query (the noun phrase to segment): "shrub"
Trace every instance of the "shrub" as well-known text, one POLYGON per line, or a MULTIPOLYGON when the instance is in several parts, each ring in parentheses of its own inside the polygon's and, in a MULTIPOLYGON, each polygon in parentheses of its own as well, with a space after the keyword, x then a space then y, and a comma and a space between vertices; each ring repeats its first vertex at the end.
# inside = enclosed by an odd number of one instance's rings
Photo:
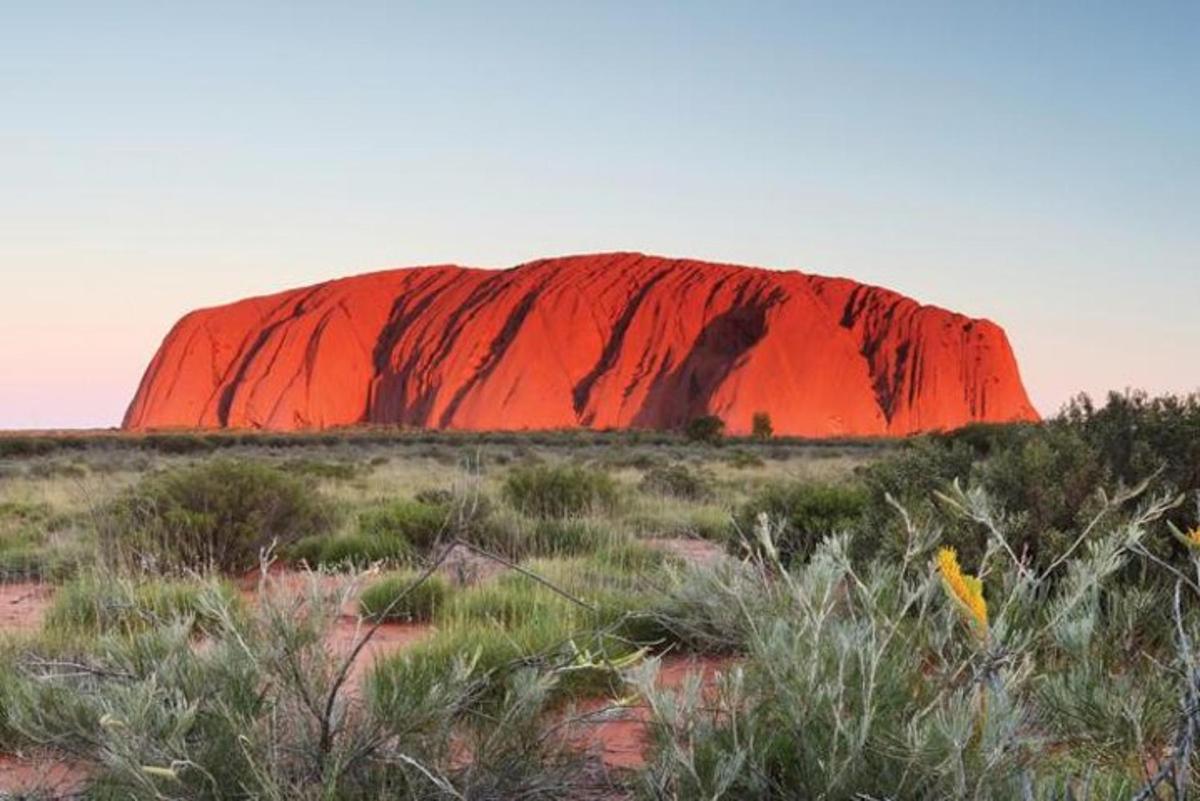
POLYGON ((1054 560, 1075 538, 1074 532, 1079 531, 1096 510, 1097 492, 1107 482, 1109 474, 1097 448, 1087 442, 1078 430, 1056 424, 1029 430, 1017 441, 997 450, 977 468, 978 482, 1001 509, 1020 513, 1020 518, 1012 521, 1010 544, 1016 552, 1024 554, 1032 565, 1044 567, 1054 560))
POLYGON ((361 466, 353 463, 325 461, 313 459, 302 458, 285 461, 279 466, 282 470, 297 475, 310 477, 318 479, 348 481, 357 478, 363 471, 361 466))
POLYGON ((420 574, 414 571, 404 571, 386 575, 365 589, 359 598, 359 606, 363 616, 373 621, 383 620, 396 621, 428 621, 435 615, 445 602, 450 592, 449 583, 439 574, 432 574, 416 585, 420 574))
POLYGON ((753 548, 759 548, 754 532, 760 514, 765 513, 771 521, 781 527, 775 544, 784 563, 789 564, 795 560, 807 558, 819 542, 828 536, 854 528, 862 521, 867 508, 868 494, 858 485, 794 482, 769 484, 761 489, 735 512, 735 527, 753 548))
POLYGON ((330 528, 334 517, 333 507, 305 481, 268 465, 246 461, 215 460, 151 475, 108 505, 97 518, 102 556, 129 567, 161 572, 220 570, 234 572, 247 570, 258 563, 261 550, 274 543, 285 545, 330 528))
POLYGON ((727 463, 732 467, 736 469, 743 469, 761 467, 765 464, 762 458, 756 454, 747 450, 738 449, 729 452, 726 459, 727 463))
POLYGON ((426 551, 433 547, 447 532, 449 514, 446 506, 409 500, 393 500, 363 511, 358 518, 358 529, 360 534, 367 538, 390 541, 404 539, 419 551, 426 551))
POLYGON ((708 499, 713 493, 711 476, 704 471, 691 469, 685 464, 676 463, 670 465, 651 468, 644 473, 640 486, 642 491, 693 501, 708 499))
POLYGON ((563 518, 610 510, 616 506, 618 495, 616 483, 607 473, 580 466, 564 466, 533 465, 516 468, 509 473, 504 483, 504 494, 509 503, 520 512, 537 518, 563 518))
POLYGON ((148 434, 141 440, 144 448, 162 453, 177 455, 186 455, 210 452, 218 446, 213 439, 195 434, 181 433, 165 433, 163 434, 148 434))
POLYGON ((756 412, 752 418, 751 434, 755 439, 766 440, 771 439, 774 433, 771 419, 768 413, 764 412, 756 412))
POLYGON ((719 417, 715 415, 708 415, 691 419, 684 428, 685 437, 690 441, 711 444, 718 444, 722 439, 725 428, 725 422, 719 417))
MULTIPOLYGON (((696 680, 675 691, 659 688, 651 665, 631 676, 653 713, 654 752, 642 780, 663 798, 1053 798, 1065 787, 1081 788, 1080 799, 1153 798, 1156 791, 1143 757, 1195 729, 1196 713, 1179 707, 1179 698, 1194 697, 1198 681, 1178 675, 1176 656, 1190 664, 1196 655, 1185 633, 1171 646, 1172 627, 1191 632, 1197 621, 1196 588, 1173 622, 1162 593, 1126 592, 1116 580, 1152 521, 1165 512, 1167 501, 1147 504, 1134 520, 1117 518, 1099 525, 1087 547, 1074 553, 1062 581, 1028 575, 1003 553, 994 553, 987 566, 994 580, 983 586, 946 550, 933 562, 937 531, 914 528, 903 554, 852 563, 843 536, 825 540, 804 565, 771 574, 739 566, 742 580, 701 575, 702 587, 688 591, 689 603, 675 607, 671 618, 708 640, 734 633, 731 644, 744 657, 704 692, 696 680)), ((1195 766, 1181 759, 1160 774, 1186 781, 1195 766)))
POLYGON ((46 437, 35 437, 20 435, 7 435, 0 438, 0 458, 9 458, 14 457, 18 458, 36 456, 52 453, 59 448, 59 444, 52 438, 46 437))

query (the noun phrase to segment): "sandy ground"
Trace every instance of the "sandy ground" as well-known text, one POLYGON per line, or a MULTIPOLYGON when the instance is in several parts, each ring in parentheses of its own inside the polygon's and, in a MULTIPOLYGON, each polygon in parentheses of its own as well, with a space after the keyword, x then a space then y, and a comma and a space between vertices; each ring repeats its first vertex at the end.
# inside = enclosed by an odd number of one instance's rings
POLYGON ((670 538, 647 538, 640 540, 643 544, 675 555, 692 564, 703 566, 711 566, 729 558, 724 549, 719 545, 710 541, 696 538, 672 537, 670 538))
POLYGON ((35 631, 39 629, 43 618, 52 601, 54 589, 52 585, 33 582, 19 582, 15 583, 0 584, 0 631, 35 631))
MULTIPOLYGON (((580 719, 571 726, 569 736, 573 744, 598 756, 605 767, 612 769, 635 769, 646 765, 645 753, 649 743, 650 710, 644 702, 614 708, 608 699, 596 699, 578 706, 575 716, 580 719)), ((702 692, 714 686, 718 676, 732 667, 736 661, 730 658, 716 659, 669 655, 662 660, 658 676, 658 687, 665 689, 679 689, 689 676, 695 674, 700 675, 702 692)))

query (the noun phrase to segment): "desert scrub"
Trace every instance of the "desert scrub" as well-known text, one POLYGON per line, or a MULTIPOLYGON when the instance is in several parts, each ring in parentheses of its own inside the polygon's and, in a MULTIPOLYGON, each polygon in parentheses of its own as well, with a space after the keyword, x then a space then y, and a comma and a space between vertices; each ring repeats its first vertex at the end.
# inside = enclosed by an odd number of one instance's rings
POLYGON ((670 465, 653 467, 645 472, 639 486, 643 492, 668 496, 688 501, 706 500, 712 496, 714 479, 708 472, 698 468, 694 468, 682 463, 675 463, 670 465))
POLYGON ((616 483, 607 473, 596 469, 573 465, 532 465, 514 468, 506 477, 503 489, 506 500, 517 510, 532 517, 545 518, 564 518, 611 511, 616 507, 619 495, 616 483))
POLYGON ((548 518, 530 517, 510 508, 500 508, 486 521, 463 535, 464 540, 514 560, 545 556, 570 556, 586 554, 610 545, 627 541, 629 537, 607 517, 587 516, 565 518, 552 517, 548 518))
POLYGON ((378 504, 359 513, 358 518, 358 532, 363 537, 383 540, 402 539, 408 542, 418 551, 429 551, 443 538, 447 536, 450 520, 449 504, 431 503, 414 500, 393 500, 378 504))
POLYGON ((54 535, 70 523, 69 518, 56 514, 48 504, 9 501, 0 503, 0 580, 12 581, 33 579, 60 580, 71 574, 84 556, 83 548, 73 539, 54 535))
POLYGON ((389 573, 372 583, 360 594, 359 607, 364 617, 372 621, 429 621, 442 607, 451 593, 451 588, 446 579, 436 573, 426 576, 420 581, 422 574, 412 570, 389 573))
POLYGON ((412 545, 402 536, 370 536, 355 532, 333 536, 314 536, 304 538, 285 551, 288 561, 313 568, 362 569, 378 564, 393 566, 402 566, 415 561, 418 555, 412 545))
MULTIPOLYGON (((1096 517, 1088 545, 1068 555, 1064 574, 1052 580, 1009 556, 1008 525, 992 519, 995 535, 982 560, 991 566, 988 587, 975 578, 979 566, 938 545, 938 531, 905 524, 905 550, 899 555, 852 561, 845 535, 825 538, 806 562, 783 566, 771 538, 783 527, 765 520, 755 533, 770 571, 750 563, 723 568, 738 575, 698 574, 704 586, 677 590, 688 601, 670 614, 696 632, 737 631, 742 660, 707 694, 694 682, 678 693, 654 687, 653 666, 629 676, 648 700, 654 718, 656 748, 644 780, 657 797, 692 799, 719 797, 1051 798, 1064 787, 1089 787, 1085 798, 1131 798, 1146 783, 1145 754, 1158 752, 1191 722, 1181 718, 1179 699, 1189 693, 1175 669, 1169 615, 1146 617, 1156 595, 1130 594, 1117 580, 1127 561, 1137 558, 1148 526, 1172 507, 1168 498, 1145 500, 1133 514, 1096 517)), ((1178 626, 1196 626, 1199 592, 1178 626)))
POLYGON ((868 500, 867 492, 857 485, 794 482, 767 484, 736 510, 733 527, 742 537, 731 540, 731 546, 758 549, 759 542, 748 534, 757 528, 760 515, 764 514, 777 524, 774 543, 784 564, 805 559, 823 538, 856 528, 863 519, 868 500))
POLYGON ((450 536, 450 511, 446 506, 418 501, 395 500, 375 503, 357 514, 354 530, 334 536, 317 535, 304 538, 284 550, 288 559, 311 567, 360 568, 375 564, 406 565, 432 550, 438 541, 450 536))
POLYGON ((386 699, 400 692, 397 688, 415 676, 446 675, 457 665, 469 664, 477 676, 488 678, 475 700, 488 706, 504 695, 520 671, 531 667, 557 675, 556 699, 617 691, 621 684, 615 667, 652 641, 637 638, 658 632, 634 621, 649 592, 635 571, 653 559, 631 552, 591 557, 531 560, 521 567, 547 581, 562 592, 519 572, 508 572, 487 583, 455 592, 435 613, 436 635, 378 663, 372 679, 374 698, 386 699))
POLYGON ((351 462, 329 461, 307 458, 298 458, 284 461, 278 466, 284 471, 295 475, 333 481, 350 481, 360 477, 372 467, 371 462, 364 465, 351 462))
POLYGON ((213 622, 202 648, 196 648, 189 629, 177 622, 97 638, 83 653, 31 640, 0 650, 0 663, 9 668, 0 679, 0 737, 20 747, 53 748, 92 770, 90 797, 133 799, 190 798, 510 798, 551 799, 568 795, 585 779, 570 751, 543 736, 550 695, 558 681, 554 674, 530 668, 515 676, 490 708, 498 716, 483 722, 464 715, 480 687, 480 676, 466 669, 407 676, 388 698, 386 717, 344 690, 342 657, 326 648, 326 636, 350 588, 331 590, 316 579, 304 598, 274 592, 268 578, 256 607, 247 614, 237 614, 219 594, 207 593, 200 600, 213 622), (465 765, 461 757, 463 744, 472 757, 465 765))
POLYGON ((97 512, 97 531, 101 556, 122 569, 164 573, 215 570, 240 573, 257 565, 262 550, 273 545, 285 546, 306 536, 329 530, 335 518, 335 509, 308 482, 267 464, 219 459, 171 469, 147 477, 97 512))
POLYGON ((48 629, 96 634, 115 632, 127 634, 185 619, 189 626, 200 632, 210 628, 214 621, 207 615, 204 600, 206 594, 216 593, 223 603, 233 610, 241 607, 236 593, 228 583, 209 580, 203 581, 184 579, 130 579, 101 574, 84 574, 59 587, 44 623, 48 629))

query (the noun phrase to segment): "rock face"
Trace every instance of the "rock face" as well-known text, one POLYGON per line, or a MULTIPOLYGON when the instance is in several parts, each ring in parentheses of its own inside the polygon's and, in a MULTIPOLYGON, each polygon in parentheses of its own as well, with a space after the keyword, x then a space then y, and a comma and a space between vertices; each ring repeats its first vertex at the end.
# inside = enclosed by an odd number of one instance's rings
POLYGON ((189 313, 175 325, 152 360, 123 421, 126 429, 209 428, 315 429, 366 423, 449 429, 674 428, 703 413, 722 416, 732 434, 748 432, 755 412, 768 412, 777 433, 804 436, 895 435, 960 426, 972 422, 1038 419, 1022 385, 1007 337, 997 325, 924 305, 890 291, 839 278, 620 253, 554 258, 500 271, 434 266, 367 274, 189 313))

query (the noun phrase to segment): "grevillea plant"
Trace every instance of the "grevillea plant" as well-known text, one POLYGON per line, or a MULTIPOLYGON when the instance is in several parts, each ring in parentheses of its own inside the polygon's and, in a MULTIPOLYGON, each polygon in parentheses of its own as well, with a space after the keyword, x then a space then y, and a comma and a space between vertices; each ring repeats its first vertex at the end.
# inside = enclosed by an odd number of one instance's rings
POLYGON ((1145 557, 1144 538, 1163 535, 1156 524, 1180 502, 1176 496, 1145 498, 1145 485, 1104 497, 1095 518, 1080 537, 1039 570, 1022 560, 1006 540, 1006 519, 982 492, 955 489, 945 497, 968 524, 979 525, 988 539, 979 562, 969 571, 953 549, 938 546, 939 532, 918 527, 899 509, 907 538, 900 558, 853 560, 846 536, 827 537, 806 564, 785 568, 771 543, 776 526, 769 518, 758 521, 761 560, 724 566, 702 577, 681 578, 672 615, 694 617, 680 629, 704 630, 694 618, 734 608, 743 658, 707 688, 694 681, 677 693, 656 688, 653 662, 630 675, 653 710, 655 757, 641 778, 647 795, 662 799, 799 798, 1147 799, 1183 796, 1197 766, 1193 751, 1200 686, 1192 642, 1200 624, 1200 536, 1193 538, 1197 577, 1171 574, 1145 557), (709 600, 698 606, 688 586, 704 582, 709 600))

